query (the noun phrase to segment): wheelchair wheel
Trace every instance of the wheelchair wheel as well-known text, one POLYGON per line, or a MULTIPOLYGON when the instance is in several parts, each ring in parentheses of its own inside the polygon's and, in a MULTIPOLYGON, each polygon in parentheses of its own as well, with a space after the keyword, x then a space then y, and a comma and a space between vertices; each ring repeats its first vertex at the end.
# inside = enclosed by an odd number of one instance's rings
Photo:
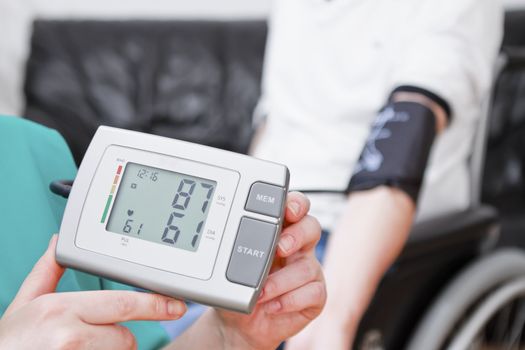
POLYGON ((498 251, 480 259, 471 264, 456 277, 451 282, 438 297, 421 321, 407 347, 410 350, 430 350, 445 349, 458 350, 521 349, 525 349, 525 255, 522 251, 515 249, 506 249, 498 251))

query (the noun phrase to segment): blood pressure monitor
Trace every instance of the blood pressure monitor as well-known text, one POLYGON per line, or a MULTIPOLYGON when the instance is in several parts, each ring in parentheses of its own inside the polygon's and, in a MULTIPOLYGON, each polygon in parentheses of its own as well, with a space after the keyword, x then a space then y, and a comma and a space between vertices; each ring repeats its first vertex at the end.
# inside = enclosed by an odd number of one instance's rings
POLYGON ((72 188, 62 222, 56 252, 57 261, 63 265, 163 294, 191 300, 200 303, 247 313, 251 312, 272 262, 277 240, 283 221, 285 199, 288 187, 289 173, 285 166, 230 152, 182 141, 131 131, 101 126, 97 131, 85 155, 72 188))

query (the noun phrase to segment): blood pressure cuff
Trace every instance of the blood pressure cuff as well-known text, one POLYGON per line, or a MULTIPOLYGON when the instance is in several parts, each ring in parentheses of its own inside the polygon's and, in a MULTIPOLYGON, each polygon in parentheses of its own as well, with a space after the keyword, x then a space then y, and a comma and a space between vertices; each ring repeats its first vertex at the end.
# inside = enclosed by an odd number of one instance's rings
POLYGON ((383 185, 399 188, 408 194, 416 204, 433 141, 436 135, 436 121, 433 112, 427 107, 421 104, 413 102, 390 102, 377 116, 373 123, 372 128, 347 189, 347 193, 355 191, 366 190, 383 185))

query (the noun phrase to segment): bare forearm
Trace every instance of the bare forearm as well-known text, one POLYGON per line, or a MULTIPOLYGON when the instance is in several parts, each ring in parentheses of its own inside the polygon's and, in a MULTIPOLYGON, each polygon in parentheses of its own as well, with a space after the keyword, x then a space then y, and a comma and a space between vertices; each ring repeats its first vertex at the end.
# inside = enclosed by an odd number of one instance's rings
POLYGON ((219 315, 222 312, 212 308, 209 308, 192 326, 170 344, 164 348, 164 350, 187 349, 205 349, 228 350, 256 350, 246 339, 239 327, 224 321, 224 317, 219 315))
POLYGON ((165 350, 186 349, 226 349, 225 338, 222 327, 219 323, 214 310, 210 309, 205 312, 191 327, 167 346, 164 348, 165 350))
MULTIPOLYGON (((329 292, 326 310, 330 312, 352 315, 356 323, 366 308, 382 276, 398 255, 406 242, 415 213, 415 206, 413 201, 404 191, 390 187, 382 186, 371 190, 352 193, 349 197, 345 210, 335 230, 332 234, 326 254, 325 274, 329 292)), ((447 124, 447 116, 445 110, 437 103, 423 94, 411 92, 396 92, 392 97, 393 102, 414 102, 425 106, 431 110, 436 120, 437 133, 443 131, 447 124)))
POLYGON ((414 217, 415 207, 410 198, 402 191, 386 187, 379 187, 372 190, 354 193, 350 195, 345 211, 331 236, 326 254, 325 272, 328 289, 328 299, 325 311, 335 316, 350 327, 354 328, 365 310, 381 278, 400 252, 407 238, 414 217))

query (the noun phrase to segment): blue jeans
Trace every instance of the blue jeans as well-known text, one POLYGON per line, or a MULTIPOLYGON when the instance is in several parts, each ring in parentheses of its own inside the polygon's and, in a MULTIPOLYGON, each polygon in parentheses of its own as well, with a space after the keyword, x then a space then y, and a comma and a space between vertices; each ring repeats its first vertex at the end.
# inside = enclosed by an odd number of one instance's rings
POLYGON ((318 260, 322 263, 324 262, 324 256, 326 251, 326 247, 328 242, 329 231, 325 230, 323 230, 321 234, 321 237, 315 249, 315 253, 318 260))

